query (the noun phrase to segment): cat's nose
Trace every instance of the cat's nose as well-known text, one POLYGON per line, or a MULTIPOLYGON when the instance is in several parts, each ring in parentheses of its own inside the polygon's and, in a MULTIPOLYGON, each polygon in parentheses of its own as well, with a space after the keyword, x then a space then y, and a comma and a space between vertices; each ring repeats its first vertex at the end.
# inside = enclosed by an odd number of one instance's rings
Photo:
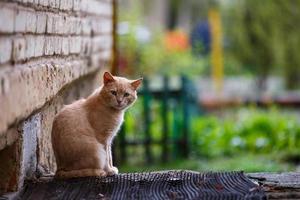
POLYGON ((120 105, 122 101, 121 100, 117 100, 117 103, 120 105))

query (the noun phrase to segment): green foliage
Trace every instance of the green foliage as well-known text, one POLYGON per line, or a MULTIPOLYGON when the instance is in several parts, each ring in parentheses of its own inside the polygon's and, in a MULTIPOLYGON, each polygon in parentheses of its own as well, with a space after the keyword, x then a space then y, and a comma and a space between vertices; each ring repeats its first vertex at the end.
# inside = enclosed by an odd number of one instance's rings
POLYGON ((241 153, 236 155, 232 157, 216 157, 212 159, 205 159, 197 157, 194 157, 190 159, 178 159, 170 162, 162 163, 154 163, 150 165, 143 165, 136 162, 133 165, 132 163, 120 166, 119 170, 122 172, 137 172, 154 171, 175 169, 180 170, 178 169, 201 171, 232 171, 259 172, 270 172, 291 171, 295 170, 295 166, 291 164, 281 162, 277 159, 278 155, 274 154, 261 154, 241 153))
POLYGON ((214 117, 206 117, 194 118, 192 122, 192 130, 193 132, 192 136, 193 148, 197 154, 211 157, 227 155, 233 155, 237 152, 269 153, 272 152, 292 152, 296 150, 300 147, 300 126, 295 118, 290 115, 280 113, 275 109, 268 111, 253 109, 249 110, 247 109, 239 111, 236 117, 222 119, 214 117))
POLYGON ((300 19, 300 6, 300 1, 286 0, 276 0, 278 1, 268 0, 263 1, 257 0, 243 0, 235 1, 223 9, 225 34, 226 38, 229 42, 230 57, 234 57, 241 65, 253 74, 257 74, 261 79, 265 79, 268 75, 274 71, 285 74, 287 86, 294 89, 300 82, 299 76, 300 72, 300 57, 298 53, 300 50, 300 27, 297 25, 300 19))
POLYGON ((182 51, 172 51, 168 50, 164 47, 164 43, 163 36, 158 33, 154 36, 149 43, 143 44, 138 43, 134 35, 135 29, 134 26, 129 34, 119 37, 119 42, 122 56, 126 58, 128 63, 127 67, 126 72, 132 74, 137 74, 152 75, 161 74, 174 75, 183 74, 189 76, 196 75, 200 75, 205 67, 209 62, 208 58, 197 58, 193 56, 190 50, 182 51))

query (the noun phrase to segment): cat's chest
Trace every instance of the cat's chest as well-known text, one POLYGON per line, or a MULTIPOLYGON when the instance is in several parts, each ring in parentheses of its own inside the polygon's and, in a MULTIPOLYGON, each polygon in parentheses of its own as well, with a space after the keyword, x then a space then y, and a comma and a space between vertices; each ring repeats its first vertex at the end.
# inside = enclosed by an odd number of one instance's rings
POLYGON ((100 126, 98 132, 102 135, 108 136, 112 136, 112 137, 116 135, 116 134, 120 128, 123 122, 123 115, 116 117, 107 117, 102 119, 99 123, 100 126))

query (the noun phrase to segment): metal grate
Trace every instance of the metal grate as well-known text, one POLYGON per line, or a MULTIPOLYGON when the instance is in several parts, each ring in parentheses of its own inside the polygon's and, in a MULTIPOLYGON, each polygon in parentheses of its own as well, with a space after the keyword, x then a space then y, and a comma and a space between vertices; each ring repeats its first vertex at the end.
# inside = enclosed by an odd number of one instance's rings
POLYGON ((110 177, 103 178, 95 177, 70 179, 68 180, 52 180, 48 182, 32 182, 27 184, 23 191, 17 199, 31 199, 35 200, 42 199, 47 199, 56 200, 61 199, 65 200, 70 199, 154 199, 208 199, 212 200, 217 199, 226 199, 230 200, 241 199, 266 199, 265 194, 261 188, 250 180, 241 172, 203 173, 199 173, 188 171, 168 171, 164 172, 140 173, 134 173, 122 174, 110 177))

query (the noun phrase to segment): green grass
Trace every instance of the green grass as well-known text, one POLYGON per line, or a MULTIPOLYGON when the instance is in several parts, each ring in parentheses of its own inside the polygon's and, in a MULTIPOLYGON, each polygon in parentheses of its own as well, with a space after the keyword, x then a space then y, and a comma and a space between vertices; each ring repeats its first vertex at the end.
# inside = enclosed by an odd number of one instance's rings
POLYGON ((158 171, 162 170, 179 169, 199 171, 234 171, 257 172, 272 172, 291 171, 295 170, 296 166, 292 164, 282 162, 274 155, 265 155, 245 154, 241 154, 236 156, 230 157, 219 157, 212 159, 200 159, 194 158, 182 160, 178 160, 166 163, 159 164, 159 163, 148 165, 141 164, 135 163, 133 166, 128 164, 119 167, 121 173, 130 172, 158 171))

